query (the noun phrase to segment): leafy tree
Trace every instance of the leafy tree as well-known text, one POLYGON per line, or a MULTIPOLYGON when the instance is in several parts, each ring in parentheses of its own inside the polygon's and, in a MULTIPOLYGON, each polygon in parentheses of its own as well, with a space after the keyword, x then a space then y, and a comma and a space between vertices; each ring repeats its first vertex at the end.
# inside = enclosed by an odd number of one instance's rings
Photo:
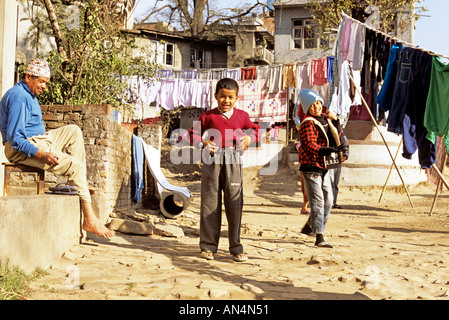
POLYGON ((131 76, 139 76, 149 83, 155 77, 157 66, 146 60, 143 50, 137 46, 134 36, 130 33, 122 30, 123 22, 121 14, 117 9, 118 0, 93 0, 82 2, 77 5, 65 6, 68 2, 62 3, 57 1, 43 0, 48 14, 58 50, 50 52, 47 58, 52 70, 52 78, 48 90, 40 96, 42 103, 55 104, 109 104, 116 108, 125 107, 135 102, 135 98, 129 93, 127 79, 131 76), (69 13, 66 18, 60 19, 58 13, 61 9, 69 13))
MULTIPOLYGON (((397 30, 402 31, 411 25, 402 19, 397 19, 401 15, 412 11, 415 3, 419 3, 423 0, 334 0, 322 1, 318 0, 309 0, 307 6, 312 11, 314 18, 323 31, 327 31, 338 28, 341 18, 341 11, 364 23, 369 14, 365 11, 371 6, 378 6, 378 11, 379 25, 375 26, 381 31, 388 33, 397 30)), ((415 15, 415 18, 419 16, 415 15)))
POLYGON ((159 6, 161 0, 156 0, 153 8, 151 8, 144 18, 138 22, 145 22, 157 14, 158 18, 162 15, 168 21, 175 24, 178 28, 180 27, 183 31, 188 32, 191 37, 205 39, 215 35, 222 35, 223 28, 223 24, 230 26, 235 25, 237 20, 259 9, 264 8, 271 9, 266 0, 257 0, 250 3, 242 3, 241 6, 233 8, 217 8, 213 1, 205 0, 167 0, 165 5, 159 6))

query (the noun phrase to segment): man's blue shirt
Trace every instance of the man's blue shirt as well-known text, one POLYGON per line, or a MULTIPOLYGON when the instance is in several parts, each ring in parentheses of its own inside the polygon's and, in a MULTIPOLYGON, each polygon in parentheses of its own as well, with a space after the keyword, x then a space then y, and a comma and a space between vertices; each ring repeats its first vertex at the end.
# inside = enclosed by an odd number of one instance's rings
POLYGON ((28 157, 35 156, 38 148, 31 144, 27 139, 37 135, 41 135, 45 133, 45 128, 41 109, 35 95, 29 89, 22 80, 4 94, 0 104, 0 127, 3 143, 9 142, 13 148, 17 151, 25 153, 28 157))

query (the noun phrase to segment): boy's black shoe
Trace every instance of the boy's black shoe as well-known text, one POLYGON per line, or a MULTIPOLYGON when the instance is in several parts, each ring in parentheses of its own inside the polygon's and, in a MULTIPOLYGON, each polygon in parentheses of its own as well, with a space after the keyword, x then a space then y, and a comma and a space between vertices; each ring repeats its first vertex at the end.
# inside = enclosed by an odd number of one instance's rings
POLYGON ((307 224, 305 225, 304 226, 301 231, 301 233, 311 236, 312 234, 312 228, 307 224))

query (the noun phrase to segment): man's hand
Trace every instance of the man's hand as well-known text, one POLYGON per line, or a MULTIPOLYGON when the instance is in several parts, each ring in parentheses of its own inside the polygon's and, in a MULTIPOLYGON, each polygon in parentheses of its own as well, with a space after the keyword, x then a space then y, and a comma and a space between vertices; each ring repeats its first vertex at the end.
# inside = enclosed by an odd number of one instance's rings
POLYGON ((58 156, 50 152, 42 151, 43 150, 38 150, 35 156, 37 158, 46 164, 51 165, 49 166, 54 166, 59 164, 59 160, 58 156))

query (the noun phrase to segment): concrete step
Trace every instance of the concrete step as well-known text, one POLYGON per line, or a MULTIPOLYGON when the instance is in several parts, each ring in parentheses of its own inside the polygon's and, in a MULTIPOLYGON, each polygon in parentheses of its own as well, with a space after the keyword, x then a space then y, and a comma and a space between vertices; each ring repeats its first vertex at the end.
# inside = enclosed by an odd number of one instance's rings
POLYGON ((62 195, 33 195, 0 197, 0 260, 2 264, 8 262, 10 266, 17 266, 27 273, 34 271, 38 267, 44 269, 48 268, 53 262, 57 260, 72 246, 80 243, 82 238, 80 202, 78 196, 62 195))

